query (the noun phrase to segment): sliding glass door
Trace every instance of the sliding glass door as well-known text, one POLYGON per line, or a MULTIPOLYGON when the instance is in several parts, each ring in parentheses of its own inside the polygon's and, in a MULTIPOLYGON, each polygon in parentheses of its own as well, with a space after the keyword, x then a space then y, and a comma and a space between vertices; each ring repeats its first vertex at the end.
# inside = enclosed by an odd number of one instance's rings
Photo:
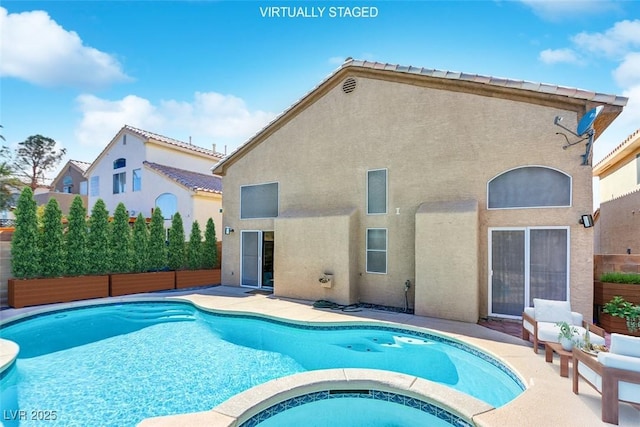
POLYGON ((567 300, 569 296, 569 227, 522 227, 520 228, 493 228, 489 230, 489 313, 494 316, 509 317, 520 317, 525 306, 533 306, 533 298, 567 300))

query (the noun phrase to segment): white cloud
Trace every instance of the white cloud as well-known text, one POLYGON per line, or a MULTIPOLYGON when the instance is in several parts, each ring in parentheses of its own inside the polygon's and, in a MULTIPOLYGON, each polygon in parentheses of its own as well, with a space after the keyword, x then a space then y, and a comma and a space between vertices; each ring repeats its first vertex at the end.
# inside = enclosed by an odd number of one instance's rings
POLYGON ((524 4, 532 9, 534 13, 544 19, 551 21, 560 21, 574 18, 578 15, 594 15, 605 11, 614 10, 618 7, 615 0, 564 0, 560 1, 554 0, 519 0, 524 4))
POLYGON ((93 95, 81 95, 77 99, 83 117, 75 133, 79 143, 86 146, 101 147, 106 146, 122 126, 126 124, 187 142, 191 136, 193 143, 207 148, 213 143, 217 143, 219 151, 223 151, 225 144, 230 152, 269 123, 276 115, 270 112, 250 111, 242 99, 231 95, 224 95, 213 92, 196 92, 192 101, 162 100, 156 105, 146 99, 131 95, 119 100, 112 101, 99 98, 93 95))
POLYGON ((614 24, 615 25, 602 33, 591 33, 583 32, 578 34, 572 38, 573 43, 578 47, 586 51, 612 58, 618 58, 626 53, 629 49, 640 48, 640 20, 629 21, 628 19, 614 24))
POLYGON ((131 80, 122 70, 121 65, 113 56, 83 44, 82 40, 76 32, 66 30, 58 24, 44 11, 37 11, 8 14, 6 9, 0 7, 0 36, 2 40, 2 60, 0 64, 0 76, 18 78, 37 85, 48 86, 98 87, 110 83, 131 80))
POLYGON ((640 51, 636 52, 631 52, 626 54, 622 62, 619 66, 613 73, 615 79, 618 85, 622 87, 627 87, 640 86, 640 51))
POLYGON ((547 64, 564 63, 572 63, 577 64, 581 62, 578 56, 574 50, 567 48, 562 49, 548 49, 544 50, 539 54, 539 58, 542 62, 547 64))

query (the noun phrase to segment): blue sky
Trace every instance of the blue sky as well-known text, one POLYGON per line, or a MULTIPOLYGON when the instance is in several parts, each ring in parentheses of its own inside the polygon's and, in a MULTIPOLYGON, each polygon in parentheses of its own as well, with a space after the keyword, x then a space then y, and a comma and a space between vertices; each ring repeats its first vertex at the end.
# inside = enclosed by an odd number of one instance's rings
POLYGON ((3 0, 0 10, 1 57, 0 62, 0 121, 7 145, 12 146, 36 133, 53 138, 69 152, 66 158, 91 162, 124 124, 130 125, 206 147, 216 144, 219 151, 232 151, 336 69, 346 57, 550 83, 630 97, 626 110, 594 145, 594 161, 598 161, 640 126, 640 3, 635 1, 548 1, 544 0, 498 1, 265 1, 53 1, 39 2, 3 0), (317 17, 263 17, 266 8, 278 6, 301 7, 317 17), (328 16, 331 7, 367 7, 372 17, 328 16))

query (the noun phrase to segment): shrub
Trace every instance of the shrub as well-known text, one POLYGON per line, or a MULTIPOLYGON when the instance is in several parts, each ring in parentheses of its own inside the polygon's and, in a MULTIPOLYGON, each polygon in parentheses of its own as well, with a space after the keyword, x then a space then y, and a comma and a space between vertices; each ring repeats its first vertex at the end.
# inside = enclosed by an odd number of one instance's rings
POLYGON ((202 254, 202 237, 198 221, 194 220, 192 224, 190 236, 189 241, 187 247, 187 265, 188 269, 193 270, 200 269, 202 266, 203 257, 202 254))
POLYGON ((183 268, 185 264, 185 237, 183 224, 181 216, 178 212, 173 215, 171 227, 168 234, 168 267, 172 270, 178 270, 183 268))
POLYGON ((159 207, 156 207, 153 212, 150 224, 149 245, 148 249, 149 259, 149 270, 155 271, 164 270, 167 266, 167 252, 165 236, 164 219, 159 207))
POLYGON ((601 275, 600 281, 603 282, 617 283, 630 284, 640 284, 640 273, 632 273, 612 272, 608 272, 601 275))
POLYGON ((148 250, 149 232, 144 216, 140 213, 136 218, 133 229, 132 242, 132 255, 133 253, 132 271, 137 272, 144 272, 149 270, 148 250))
POLYGON ((100 275, 109 273, 110 269, 109 250, 109 235, 108 212, 105 204, 102 199, 98 199, 92 209, 89 221, 89 230, 87 240, 87 250, 90 255, 88 258, 89 263, 88 270, 90 274, 100 275))
POLYGON ((66 254, 65 269, 65 275, 70 276, 75 276, 87 274, 88 266, 87 239, 87 232, 86 209, 83 205, 82 197, 78 195, 74 197, 69 211, 67 231, 65 235, 65 250, 66 254))
POLYGON ((109 248, 110 256, 109 255, 111 267, 110 271, 114 273, 127 273, 131 271, 131 231, 129 225, 129 217, 124 204, 120 202, 115 209, 114 216, 109 235, 110 241, 109 248))
POLYGON ((203 259, 202 264, 203 268, 207 268, 211 269, 218 265, 218 258, 217 243, 216 236, 215 225, 212 218, 209 218, 206 224, 205 231, 205 238, 203 250, 203 259))
POLYGON ((30 187, 25 187, 22 191, 18 200, 15 212, 16 219, 14 232, 11 243, 12 258, 11 259, 13 276, 17 278, 32 278, 36 277, 40 274, 40 270, 38 261, 39 257, 39 241, 36 212, 36 203, 33 197, 33 192, 30 187))
POLYGON ((45 208, 43 220, 43 230, 41 236, 40 267, 42 277, 59 277, 63 275, 65 271, 65 257, 63 249, 63 236, 62 213, 56 198, 51 198, 47 203, 45 208))

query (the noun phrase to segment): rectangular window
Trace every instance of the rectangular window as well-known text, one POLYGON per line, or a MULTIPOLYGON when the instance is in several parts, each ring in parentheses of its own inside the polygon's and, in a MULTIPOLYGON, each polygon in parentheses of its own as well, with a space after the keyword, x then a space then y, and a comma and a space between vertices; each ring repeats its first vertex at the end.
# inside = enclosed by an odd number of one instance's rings
POLYGON ((369 273, 387 274, 387 229, 376 228, 372 228, 367 230, 366 243, 366 271, 369 273))
POLYGON ((81 182, 80 183, 80 190, 79 194, 82 195, 87 195, 87 185, 88 185, 87 181, 83 181, 81 182))
POLYGON ((387 169, 368 170, 367 177, 367 214, 387 214, 387 169))
POLYGON ((132 184, 132 191, 136 192, 141 190, 141 180, 142 178, 141 169, 134 169, 133 171, 132 184))
POLYGON ((241 186, 241 219, 262 218, 274 218, 278 216, 278 202, 279 192, 278 183, 270 183, 266 184, 241 186))
POLYGON ((125 193, 126 179, 126 172, 120 172, 122 173, 117 173, 113 175, 113 194, 125 193))
POLYGON ((98 197, 99 195, 99 176, 92 176, 90 179, 90 195, 93 197, 98 197))

